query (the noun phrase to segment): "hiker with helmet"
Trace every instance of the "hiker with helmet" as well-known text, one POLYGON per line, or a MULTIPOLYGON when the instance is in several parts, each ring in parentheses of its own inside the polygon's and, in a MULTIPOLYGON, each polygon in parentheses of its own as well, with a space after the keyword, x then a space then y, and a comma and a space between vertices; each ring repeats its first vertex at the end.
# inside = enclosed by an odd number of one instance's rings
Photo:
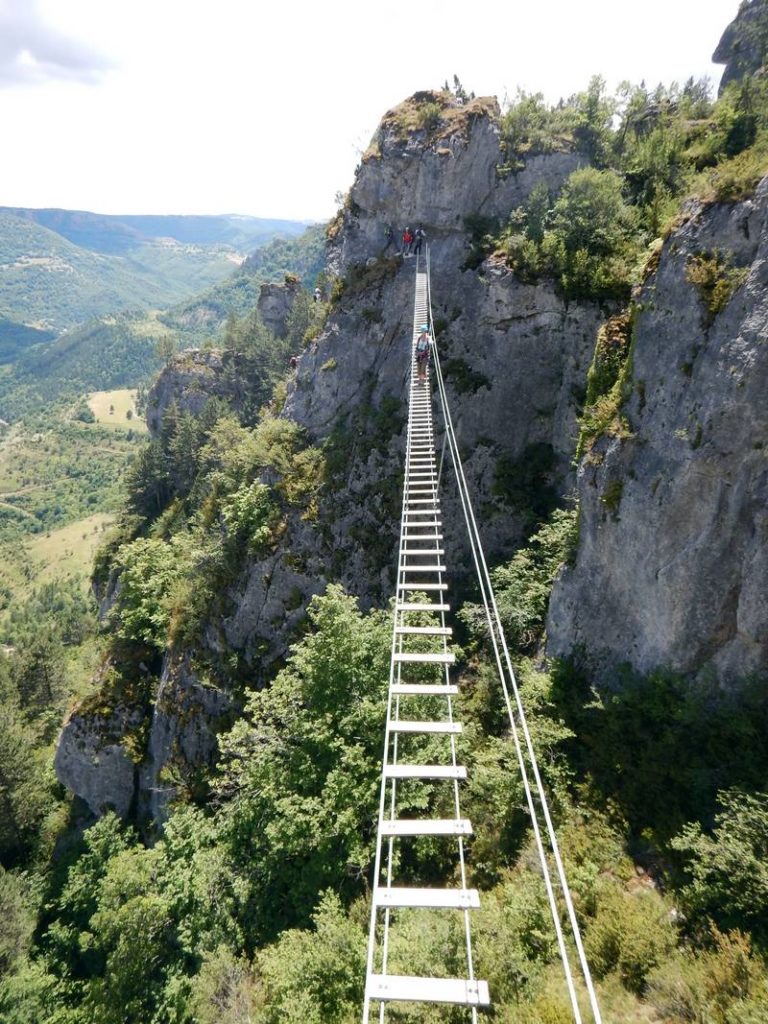
POLYGON ((418 226, 415 232, 414 237, 413 255, 417 255, 422 251, 422 246, 426 239, 425 233, 422 227, 418 226))
POLYGON ((430 356, 431 337, 430 337, 428 324, 423 324, 415 346, 418 375, 419 382, 426 381, 426 371, 430 356))
POLYGON ((402 252, 403 256, 411 256, 410 249, 413 242, 413 235, 411 232, 410 227, 405 227, 402 237, 402 252))

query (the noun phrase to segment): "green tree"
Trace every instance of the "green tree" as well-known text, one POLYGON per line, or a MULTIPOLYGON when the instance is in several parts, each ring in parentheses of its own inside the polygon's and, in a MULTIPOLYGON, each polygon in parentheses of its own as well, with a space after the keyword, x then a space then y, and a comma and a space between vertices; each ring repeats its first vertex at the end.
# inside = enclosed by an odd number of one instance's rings
POLYGON ((28 894, 29 884, 24 878, 8 872, 0 865, 0 978, 16 965, 25 955, 31 943, 35 920, 28 894))
POLYGON ((175 335, 168 334, 162 336, 158 341, 156 345, 156 353, 158 358, 162 360, 165 366, 171 365, 178 352, 178 343, 175 335))
POLYGON ((312 297, 306 289, 301 288, 297 291, 286 322, 288 343, 291 351, 298 351, 303 346, 305 337, 314 320, 315 312, 312 297))
POLYGON ((251 933, 258 938, 273 937, 281 928, 307 922, 307 912, 327 885, 355 890, 354 878, 368 865, 374 840, 384 694, 387 680, 391 626, 388 615, 377 611, 363 617, 355 600, 333 585, 323 597, 313 598, 308 612, 313 631, 293 649, 289 662, 269 689, 250 694, 242 720, 221 741, 223 759, 220 792, 230 798, 222 819, 234 857, 248 865, 256 884, 248 916, 251 933))
POLYGON ((46 632, 37 635, 18 653, 13 662, 13 675, 22 705, 34 718, 47 711, 51 711, 56 719, 66 690, 66 678, 64 662, 64 648, 58 636, 46 632))
POLYGON ((686 882, 680 893, 684 908, 696 920, 702 923, 712 919, 722 928, 748 928, 761 943, 768 943, 768 924, 764 910, 768 903, 768 793, 747 793, 731 790, 717 794, 720 806, 711 835, 706 835, 698 823, 688 824, 672 842, 672 847, 682 857, 686 882))
POLYGON ((120 583, 117 599, 110 613, 110 620, 118 638, 162 650, 166 647, 171 605, 168 597, 183 571, 183 565, 180 561, 178 548, 158 539, 140 538, 120 547, 113 563, 119 574, 120 583))
POLYGON ((29 852, 35 841, 37 830, 47 809, 49 797, 48 780, 38 748, 38 738, 34 729, 29 726, 21 712, 8 701, 0 705, 0 860, 7 866, 29 852))
POLYGON ((256 1019, 261 1024, 323 1024, 333 1021, 337 1024, 351 1024, 358 1019, 363 996, 365 972, 366 934, 359 923, 350 921, 335 893, 327 892, 322 897, 312 917, 312 930, 305 931, 293 930, 285 931, 274 945, 266 948, 258 956, 258 969, 264 985, 266 1006, 256 1019))
POLYGON ((612 137, 612 121, 616 108, 615 100, 606 94, 606 82, 599 76, 593 76, 587 90, 576 97, 575 104, 578 111, 574 134, 578 144, 595 164, 604 165, 608 158, 612 137))

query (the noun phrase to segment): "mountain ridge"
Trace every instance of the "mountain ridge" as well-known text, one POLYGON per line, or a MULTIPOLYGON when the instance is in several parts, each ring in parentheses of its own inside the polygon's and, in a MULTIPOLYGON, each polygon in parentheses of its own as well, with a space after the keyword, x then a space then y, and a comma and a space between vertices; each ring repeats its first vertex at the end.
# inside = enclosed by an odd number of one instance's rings
POLYGON ((290 237, 300 234, 310 223, 305 221, 274 218, 261 218, 237 214, 190 215, 180 214, 157 215, 153 214, 141 215, 101 214, 90 211, 51 207, 40 208, 0 206, 0 214, 9 214, 38 224, 55 232, 73 243, 96 252, 109 253, 125 252, 149 239, 173 238, 182 243, 203 244, 227 244, 236 247, 254 248, 275 236, 282 235, 290 237))

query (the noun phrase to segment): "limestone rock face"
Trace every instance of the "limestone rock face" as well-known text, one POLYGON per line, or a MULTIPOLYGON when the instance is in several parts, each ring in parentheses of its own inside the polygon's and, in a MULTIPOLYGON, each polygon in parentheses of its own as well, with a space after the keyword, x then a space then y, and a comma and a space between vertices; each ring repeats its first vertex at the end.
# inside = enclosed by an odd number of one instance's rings
POLYGON ((742 5, 736 17, 727 27, 712 57, 713 63, 726 65, 719 87, 720 95, 731 81, 737 81, 759 70, 763 65, 766 46, 768 42, 768 0, 752 0, 748 4, 742 5))
MULTIPOLYGON (((523 285, 508 270, 487 262, 478 273, 440 262, 441 269, 432 274, 434 313, 445 324, 438 342, 454 421, 466 473, 482 515, 483 540, 490 558, 510 557, 529 523, 527 502, 515 493, 515 485, 548 488, 559 501, 576 485, 571 463, 577 434, 577 415, 602 313, 594 303, 566 304, 548 284, 523 285), (539 478, 524 483, 532 454, 542 462, 539 478)), ((366 601, 386 601, 393 587, 405 436, 404 432, 413 292, 413 268, 410 260, 383 282, 343 306, 319 340, 303 356, 285 410, 316 438, 338 437, 350 452, 343 480, 319 513, 332 540, 342 582, 366 601), (384 409, 389 401, 391 410, 380 428, 389 433, 385 444, 373 444, 366 424, 356 415, 361 406, 384 409), (373 323, 360 315, 362 303, 376 314, 373 323)), ((445 541, 453 580, 471 567, 458 495, 449 471, 442 501, 445 541)), ((442 426, 437 415, 438 449, 442 443, 442 426)))
POLYGON ((535 185, 543 181, 555 194, 571 172, 584 164, 584 157, 570 152, 528 156, 522 168, 511 174, 505 167, 498 122, 499 108, 494 98, 480 98, 461 108, 445 111, 445 121, 437 133, 415 130, 405 134, 398 126, 399 108, 386 114, 368 153, 363 157, 349 196, 341 231, 336 235, 328 258, 332 269, 343 276, 351 266, 381 254, 392 255, 394 248, 385 251, 387 226, 391 227, 399 243, 404 228, 422 226, 432 244, 432 258, 441 267, 453 262, 463 263, 467 247, 465 217, 506 218, 512 210, 523 203, 535 185))
POLYGON ((185 411, 198 416, 211 396, 215 394, 222 395, 230 390, 225 387, 224 363, 226 358, 223 353, 215 351, 189 350, 172 362, 160 375, 148 396, 146 419, 151 435, 156 436, 170 407, 174 403, 179 412, 185 411))
POLYGON ((549 653, 582 656, 601 680, 610 680, 612 666, 624 662, 645 673, 662 666, 685 674, 709 673, 726 684, 768 668, 768 340, 768 182, 765 178, 752 201, 693 210, 689 220, 664 245, 658 270, 644 286, 635 336, 632 397, 625 408, 632 434, 624 439, 602 439, 579 469, 580 540, 576 565, 563 573, 553 592, 548 623, 549 653), (744 279, 720 313, 711 313, 686 273, 693 256, 729 252, 735 266, 744 269, 744 279))
POLYGON ((139 773, 140 812, 144 818, 160 823, 166 818, 169 804, 177 795, 180 783, 193 787, 195 774, 201 767, 213 765, 218 752, 216 737, 217 730, 223 726, 233 707, 231 695, 198 677, 184 658, 169 658, 165 662, 150 725, 146 756, 139 773))
POLYGON ((191 349, 182 353, 160 373, 148 395, 146 418, 150 433, 153 437, 157 436, 170 410, 173 406, 178 414, 186 412, 198 417, 211 398, 219 398, 227 402, 234 411, 242 414, 252 408, 253 382, 250 378, 251 371, 241 354, 228 351, 191 349))
POLYGON ((77 711, 70 716, 61 733, 55 754, 54 767, 59 781, 83 800, 94 815, 99 816, 111 809, 121 817, 127 816, 132 807, 136 791, 138 768, 127 752, 126 737, 142 725, 145 716, 142 710, 119 707, 106 714, 77 711))

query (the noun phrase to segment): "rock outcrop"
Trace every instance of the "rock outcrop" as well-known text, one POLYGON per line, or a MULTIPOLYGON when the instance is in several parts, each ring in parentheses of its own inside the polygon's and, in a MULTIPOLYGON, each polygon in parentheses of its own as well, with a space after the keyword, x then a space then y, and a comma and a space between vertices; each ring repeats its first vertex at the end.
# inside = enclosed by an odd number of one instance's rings
MULTIPOLYGON (((515 505, 513 480, 526 474, 525 459, 535 449, 540 463, 539 482, 561 498, 575 485, 571 463, 584 382, 602 312, 596 303, 566 303, 549 283, 526 285, 494 260, 468 267, 472 224, 485 217, 489 223, 505 221, 541 182, 555 194, 584 158, 570 151, 530 155, 513 173, 506 165, 495 100, 483 98, 462 106, 447 105, 446 94, 419 94, 385 116, 368 153, 363 159, 329 247, 329 265, 347 284, 324 332, 303 356, 284 410, 318 440, 340 435, 351 451, 343 484, 320 515, 333 540, 341 581, 366 601, 385 601, 392 588, 405 410, 398 406, 404 396, 410 338, 415 260, 396 257, 394 245, 386 249, 385 228, 422 225, 430 242, 433 311, 459 440, 466 458, 465 468, 484 513, 484 540, 492 557, 510 556, 528 526, 528 509, 515 505), (368 429, 357 414, 363 406, 375 418, 375 410, 391 409, 381 429, 389 433, 389 447, 372 450, 368 429), (423 101, 443 105, 441 121, 431 127, 411 127, 423 101)), ((449 485, 443 503, 448 554, 454 566, 468 564, 459 502, 449 485)))
MULTIPOLYGON (((110 710, 80 707, 66 721, 59 738, 54 761, 54 768, 59 781, 84 801, 95 817, 112 810, 123 818, 134 808, 138 777, 137 752, 129 740, 136 737, 147 717, 143 708, 120 705, 110 710)), ((143 754, 139 743, 138 756, 143 754)))
POLYGON ((266 283, 261 286, 257 305, 257 309, 263 323, 273 334, 280 338, 284 338, 287 333, 287 321, 300 286, 299 280, 288 277, 283 283, 266 283))
POLYGON ((661 668, 691 675, 709 673, 727 685, 768 668, 768 287, 768 181, 764 179, 752 201, 693 209, 686 223, 665 242, 658 269, 642 289, 633 345, 632 394, 624 409, 631 435, 602 438, 579 468, 580 538, 576 565, 563 573, 553 592, 548 623, 549 653, 575 656, 591 668, 599 680, 610 681, 614 667, 625 662, 642 673, 661 668), (707 296, 691 282, 691 268, 703 259, 734 291, 719 313, 707 305, 707 296))
POLYGON ((730 82, 739 80, 758 71, 764 66, 768 49, 768 0, 748 0, 742 4, 736 17, 727 27, 712 57, 714 63, 726 65, 720 82, 719 91, 720 95, 730 82))

